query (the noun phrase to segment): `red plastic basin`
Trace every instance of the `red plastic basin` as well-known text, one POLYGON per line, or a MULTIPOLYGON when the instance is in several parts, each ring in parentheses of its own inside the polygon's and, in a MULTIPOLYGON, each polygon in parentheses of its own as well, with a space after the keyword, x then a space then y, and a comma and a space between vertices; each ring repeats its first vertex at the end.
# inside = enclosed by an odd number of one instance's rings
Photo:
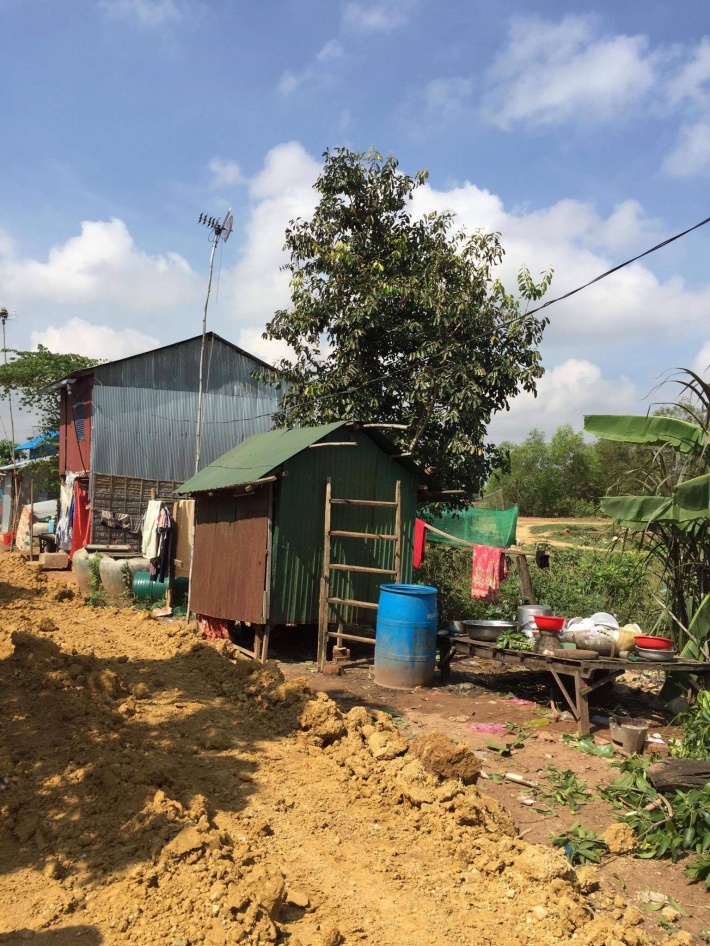
POLYGON ((649 636, 637 636, 635 640, 635 645, 643 648, 663 650, 668 650, 673 649, 673 640, 665 637, 649 636))
POLYGON ((549 631, 561 631, 564 625, 566 618, 564 617, 544 615, 535 615, 534 618, 536 625, 540 630, 549 631))

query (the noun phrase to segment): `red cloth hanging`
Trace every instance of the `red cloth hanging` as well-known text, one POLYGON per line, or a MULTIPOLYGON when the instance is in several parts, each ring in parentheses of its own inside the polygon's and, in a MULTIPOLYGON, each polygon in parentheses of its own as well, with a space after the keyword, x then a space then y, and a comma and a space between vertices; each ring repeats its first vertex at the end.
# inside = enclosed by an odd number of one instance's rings
POLYGON ((414 537, 413 568, 420 568, 425 558, 426 531, 426 524, 421 520, 416 517, 415 522, 414 537))
POLYGON ((480 598, 490 601, 497 601, 501 582, 508 576, 508 564, 504 549, 475 545, 473 549, 471 594, 473 598, 480 598))
POLYGON ((91 513, 89 509, 89 496, 86 482, 76 479, 74 483, 74 496, 72 530, 72 542, 69 557, 71 561, 75 552, 89 544, 91 533, 91 513))

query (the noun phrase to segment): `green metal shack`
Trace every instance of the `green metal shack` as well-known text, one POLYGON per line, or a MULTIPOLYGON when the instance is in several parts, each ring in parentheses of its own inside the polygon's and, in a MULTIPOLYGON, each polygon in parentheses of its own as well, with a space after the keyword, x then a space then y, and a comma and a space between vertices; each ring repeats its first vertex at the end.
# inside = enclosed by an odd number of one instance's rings
POLYGON ((200 615, 257 626, 254 656, 265 660, 271 626, 319 624, 327 630, 328 622, 374 623, 380 583, 391 581, 411 582, 413 541, 418 488, 426 489, 426 476, 375 426, 343 421, 315 427, 284 429, 255 434, 199 472, 178 489, 178 493, 196 498, 190 610, 200 615))

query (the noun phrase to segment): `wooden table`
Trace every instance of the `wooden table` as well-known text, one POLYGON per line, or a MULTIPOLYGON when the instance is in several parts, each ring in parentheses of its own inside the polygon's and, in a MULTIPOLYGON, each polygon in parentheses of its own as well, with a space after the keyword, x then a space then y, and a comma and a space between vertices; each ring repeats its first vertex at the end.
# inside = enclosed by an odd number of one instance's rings
POLYGON ((697 691, 708 688, 708 678, 710 674, 710 664, 688 659, 677 658, 663 661, 646 661, 604 657, 588 660, 574 659, 572 651, 561 651, 568 656, 538 654, 532 651, 522 651, 500 648, 494 643, 475 641, 465 637, 454 637, 444 632, 439 634, 440 657, 439 666, 444 680, 449 678, 451 661, 457 656, 471 656, 495 661, 505 666, 521 667, 536 671, 547 671, 551 673, 560 689, 577 723, 580 735, 588 735, 590 731, 589 694, 608 683, 629 670, 659 670, 672 671, 686 678, 690 687, 697 691), (563 676, 573 677, 574 690, 572 694, 562 680, 563 676))

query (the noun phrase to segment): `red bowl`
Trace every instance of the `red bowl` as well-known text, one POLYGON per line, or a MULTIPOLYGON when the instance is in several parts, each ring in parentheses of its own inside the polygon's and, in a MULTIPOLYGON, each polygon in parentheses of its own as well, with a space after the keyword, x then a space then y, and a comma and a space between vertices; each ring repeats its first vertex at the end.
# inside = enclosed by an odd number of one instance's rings
POLYGON ((669 650, 673 649, 674 643, 672 639, 654 636, 637 636, 635 640, 635 645, 643 648, 663 650, 669 650))
POLYGON ((544 615, 535 615, 534 618, 536 625, 540 630, 551 631, 561 631, 567 618, 563 617, 544 615))

